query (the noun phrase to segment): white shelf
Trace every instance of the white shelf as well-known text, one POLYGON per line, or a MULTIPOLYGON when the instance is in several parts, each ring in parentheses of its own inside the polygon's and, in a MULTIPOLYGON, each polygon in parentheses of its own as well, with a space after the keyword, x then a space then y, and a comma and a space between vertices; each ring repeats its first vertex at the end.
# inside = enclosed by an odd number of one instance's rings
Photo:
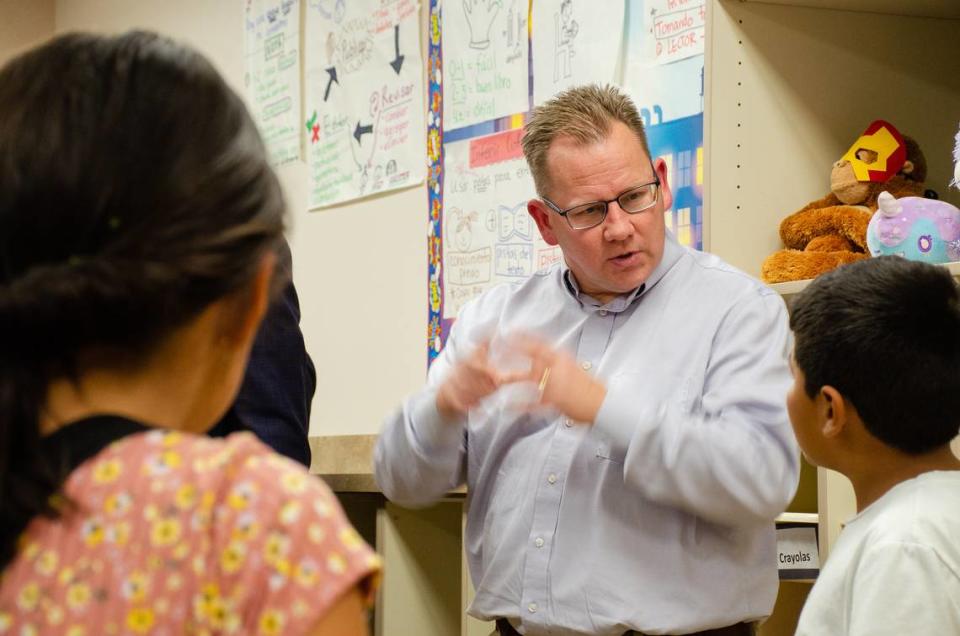
MULTIPOLYGON (((787 300, 804 290, 814 279, 805 279, 801 280, 770 284, 769 287, 777 292, 787 300)), ((960 280, 960 262, 950 262, 943 265, 956 279, 960 280)))
POLYGON ((906 16, 960 19, 960 3, 956 0, 743 0, 762 3, 823 9, 886 14, 906 16))
POLYGON ((816 513, 805 513, 785 512, 778 516, 775 521, 779 524, 782 523, 800 523, 813 525, 817 525, 819 522, 819 515, 816 513))

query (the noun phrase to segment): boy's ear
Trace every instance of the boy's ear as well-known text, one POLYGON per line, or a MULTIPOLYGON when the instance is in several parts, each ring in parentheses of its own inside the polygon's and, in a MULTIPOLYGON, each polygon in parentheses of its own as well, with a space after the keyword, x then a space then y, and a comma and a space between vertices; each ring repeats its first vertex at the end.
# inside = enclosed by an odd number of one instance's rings
POLYGON ((849 414, 844 396, 832 386, 826 385, 820 388, 819 394, 822 412, 821 425, 821 432, 824 438, 830 439, 835 438, 842 433, 847 425, 847 419, 849 414))

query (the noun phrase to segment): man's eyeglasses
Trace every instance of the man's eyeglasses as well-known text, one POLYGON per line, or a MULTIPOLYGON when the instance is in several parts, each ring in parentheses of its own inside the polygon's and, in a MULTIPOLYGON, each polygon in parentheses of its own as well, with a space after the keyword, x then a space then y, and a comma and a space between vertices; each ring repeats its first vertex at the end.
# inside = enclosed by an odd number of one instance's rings
POLYGON ((635 214, 644 211, 654 206, 658 200, 660 181, 657 176, 653 182, 634 187, 623 192, 612 200, 590 202, 572 207, 566 210, 562 210, 555 204, 545 197, 541 197, 544 203, 559 215, 564 217, 572 229, 588 229, 603 223, 607 214, 609 204, 615 201, 626 213, 635 214))

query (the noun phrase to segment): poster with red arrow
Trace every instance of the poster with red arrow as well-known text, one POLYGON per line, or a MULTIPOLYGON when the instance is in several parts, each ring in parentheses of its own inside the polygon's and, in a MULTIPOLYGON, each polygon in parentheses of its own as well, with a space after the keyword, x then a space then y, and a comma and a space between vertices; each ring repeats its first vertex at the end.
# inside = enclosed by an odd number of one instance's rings
POLYGON ((266 145, 271 162, 275 166, 298 160, 300 156, 300 0, 247 0, 245 7, 244 54, 245 70, 244 81, 249 107, 266 145))
POLYGON ((307 0, 304 35, 305 98, 303 120, 300 130, 304 138, 310 179, 309 207, 313 209, 326 207, 350 200, 421 183, 425 175, 425 107, 419 35, 419 4, 412 0, 307 0))

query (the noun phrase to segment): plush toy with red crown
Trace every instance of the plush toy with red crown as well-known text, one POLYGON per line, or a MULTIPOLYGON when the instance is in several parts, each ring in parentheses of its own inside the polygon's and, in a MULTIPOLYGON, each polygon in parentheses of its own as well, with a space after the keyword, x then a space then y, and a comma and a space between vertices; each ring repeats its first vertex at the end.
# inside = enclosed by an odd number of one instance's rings
POLYGON ((877 210, 879 193, 886 191, 895 198, 923 195, 927 168, 924 156, 919 146, 912 138, 900 134, 892 124, 879 120, 872 123, 856 142, 833 166, 830 179, 831 192, 823 198, 812 202, 785 218, 780 224, 780 235, 785 248, 769 256, 762 265, 761 277, 765 282, 772 283, 813 278, 840 265, 869 257, 867 228, 873 214, 877 210))

